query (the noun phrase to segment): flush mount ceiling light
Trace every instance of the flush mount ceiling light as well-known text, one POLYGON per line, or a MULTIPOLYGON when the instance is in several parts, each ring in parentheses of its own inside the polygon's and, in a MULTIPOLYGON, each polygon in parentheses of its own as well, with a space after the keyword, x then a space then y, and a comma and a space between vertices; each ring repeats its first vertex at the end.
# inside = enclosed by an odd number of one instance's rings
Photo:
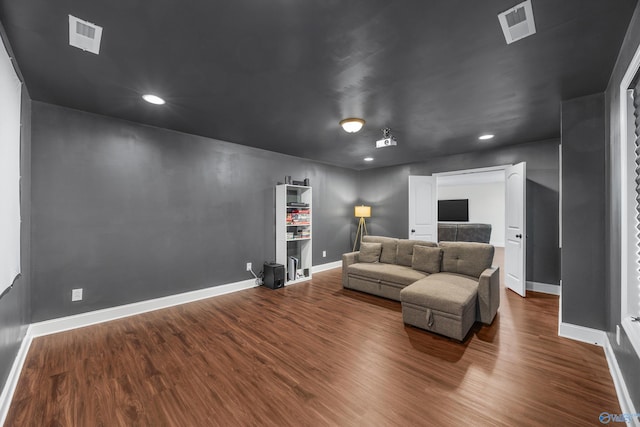
POLYGON ((494 138, 495 135, 491 134, 484 134, 478 137, 479 140, 488 140, 494 138))
POLYGON ((367 162, 370 162, 374 160, 374 158, 372 157, 365 157, 363 160, 367 162))
POLYGON ((362 119, 358 118, 348 118, 341 120, 339 123, 345 131, 349 133, 353 133, 357 132, 362 128, 365 123, 366 122, 362 119))
POLYGON ((146 94, 142 96, 144 100, 152 104, 161 105, 165 104, 165 100, 155 95, 151 94, 146 94))

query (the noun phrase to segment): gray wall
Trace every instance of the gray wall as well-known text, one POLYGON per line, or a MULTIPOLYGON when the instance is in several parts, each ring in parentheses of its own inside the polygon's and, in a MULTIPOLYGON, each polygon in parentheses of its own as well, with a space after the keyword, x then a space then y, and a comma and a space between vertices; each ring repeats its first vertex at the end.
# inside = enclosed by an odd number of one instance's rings
POLYGON ((562 235, 562 322, 603 330, 607 329, 607 296, 605 282, 605 248, 602 243, 605 239, 605 116, 604 94, 597 94, 562 102, 562 216, 563 220, 562 235))
POLYGON ((615 337, 615 325, 620 323, 621 277, 620 273, 621 253, 620 249, 621 237, 620 211, 621 207, 620 178, 619 174, 621 161, 620 154, 620 137, 619 120, 621 112, 619 106, 621 94, 619 88, 622 78, 628 68, 633 56, 640 45, 640 6, 637 6, 628 29, 606 92, 606 117, 607 139, 606 164, 606 216, 607 238, 605 242, 607 256, 606 271, 606 281, 609 285, 608 292, 608 308, 609 316, 608 329, 608 336, 628 389, 631 398, 634 402, 637 411, 640 407, 640 360, 626 335, 622 329, 621 345, 617 345, 615 337))
POLYGON ((21 273, 14 282, 12 287, 0 300, 0 391, 3 389, 30 322, 30 249, 29 232, 31 225, 30 217, 31 213, 30 192, 31 178, 30 161, 31 139, 30 133, 31 127, 31 102, 27 93, 23 86, 21 118, 22 122, 21 143, 21 220, 21 273))
POLYGON ((249 279, 244 263, 252 261, 258 273, 263 262, 275 259, 274 186, 287 175, 300 179, 308 177, 314 190, 314 222, 313 265, 339 260, 342 253, 349 251, 353 206, 357 197, 357 172, 275 153, 100 116, 33 101, 32 154, 33 218, 32 241, 32 318, 33 322, 249 279), (71 303, 71 288, 84 288, 84 301, 71 303), (327 258, 321 258, 322 250, 327 250, 327 258))
POLYGON ((368 223, 370 234, 407 237, 408 228, 408 175, 430 175, 434 173, 527 162, 527 199, 526 204, 527 226, 527 280, 543 283, 558 285, 560 277, 560 255, 558 246, 559 224, 558 218, 559 200, 559 178, 558 139, 512 146, 505 148, 451 156, 433 158, 407 165, 363 171, 360 174, 360 202, 372 205, 372 217, 368 223))

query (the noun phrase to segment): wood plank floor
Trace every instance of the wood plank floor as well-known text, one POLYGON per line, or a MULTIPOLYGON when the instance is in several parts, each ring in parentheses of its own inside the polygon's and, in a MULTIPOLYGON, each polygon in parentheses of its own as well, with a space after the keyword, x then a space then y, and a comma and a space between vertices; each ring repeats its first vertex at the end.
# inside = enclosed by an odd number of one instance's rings
POLYGON ((257 425, 292 426, 381 426, 438 425, 481 426, 599 425, 600 412, 621 413, 602 348, 557 337, 558 297, 530 292, 526 300, 504 289, 499 314, 491 326, 476 325, 463 344, 403 324, 399 303, 341 288, 340 269, 315 274, 312 281, 277 290, 257 288, 84 328, 35 339, 30 349, 5 426, 252 426, 257 425))

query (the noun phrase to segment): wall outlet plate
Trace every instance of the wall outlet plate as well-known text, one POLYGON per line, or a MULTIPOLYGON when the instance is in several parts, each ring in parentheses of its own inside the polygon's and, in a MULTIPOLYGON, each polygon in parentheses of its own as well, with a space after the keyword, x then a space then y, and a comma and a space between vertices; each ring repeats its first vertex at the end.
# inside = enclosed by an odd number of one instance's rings
POLYGON ((621 344, 621 335, 620 324, 616 325, 616 342, 618 346, 621 344))
POLYGON ((72 302, 75 301, 81 301, 83 298, 83 289, 81 288, 77 288, 79 289, 72 289, 71 298, 72 302))
POLYGON ((323 250, 322 253, 322 257, 326 257, 326 250, 323 250))
POLYGON ((252 269, 252 264, 251 262, 247 262, 246 265, 246 271, 251 271, 252 269))

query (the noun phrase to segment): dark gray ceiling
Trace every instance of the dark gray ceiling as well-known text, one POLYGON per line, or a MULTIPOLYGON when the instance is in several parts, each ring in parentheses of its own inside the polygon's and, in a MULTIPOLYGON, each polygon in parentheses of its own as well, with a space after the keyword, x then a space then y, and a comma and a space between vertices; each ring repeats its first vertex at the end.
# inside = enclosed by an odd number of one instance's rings
POLYGON ((144 0, 110 1, 85 0, 0 0, 0 16, 32 99, 358 169, 405 163, 429 157, 560 137, 560 101, 604 91, 637 0, 532 0, 538 34, 507 46, 496 15, 520 2, 507 0, 397 0, 269 0, 198 1, 144 0), (68 45, 68 13, 104 27, 100 56, 84 52, 68 45), (363 117, 367 122, 362 132, 347 135, 337 123, 348 116, 363 117), (376 150, 373 144, 387 125, 400 142, 397 147, 376 150), (150 91, 168 100, 163 108, 144 103, 139 96, 150 91), (497 134, 494 140, 482 143, 476 139, 483 131, 497 134), (362 160, 368 154, 376 158, 370 165, 362 160))

